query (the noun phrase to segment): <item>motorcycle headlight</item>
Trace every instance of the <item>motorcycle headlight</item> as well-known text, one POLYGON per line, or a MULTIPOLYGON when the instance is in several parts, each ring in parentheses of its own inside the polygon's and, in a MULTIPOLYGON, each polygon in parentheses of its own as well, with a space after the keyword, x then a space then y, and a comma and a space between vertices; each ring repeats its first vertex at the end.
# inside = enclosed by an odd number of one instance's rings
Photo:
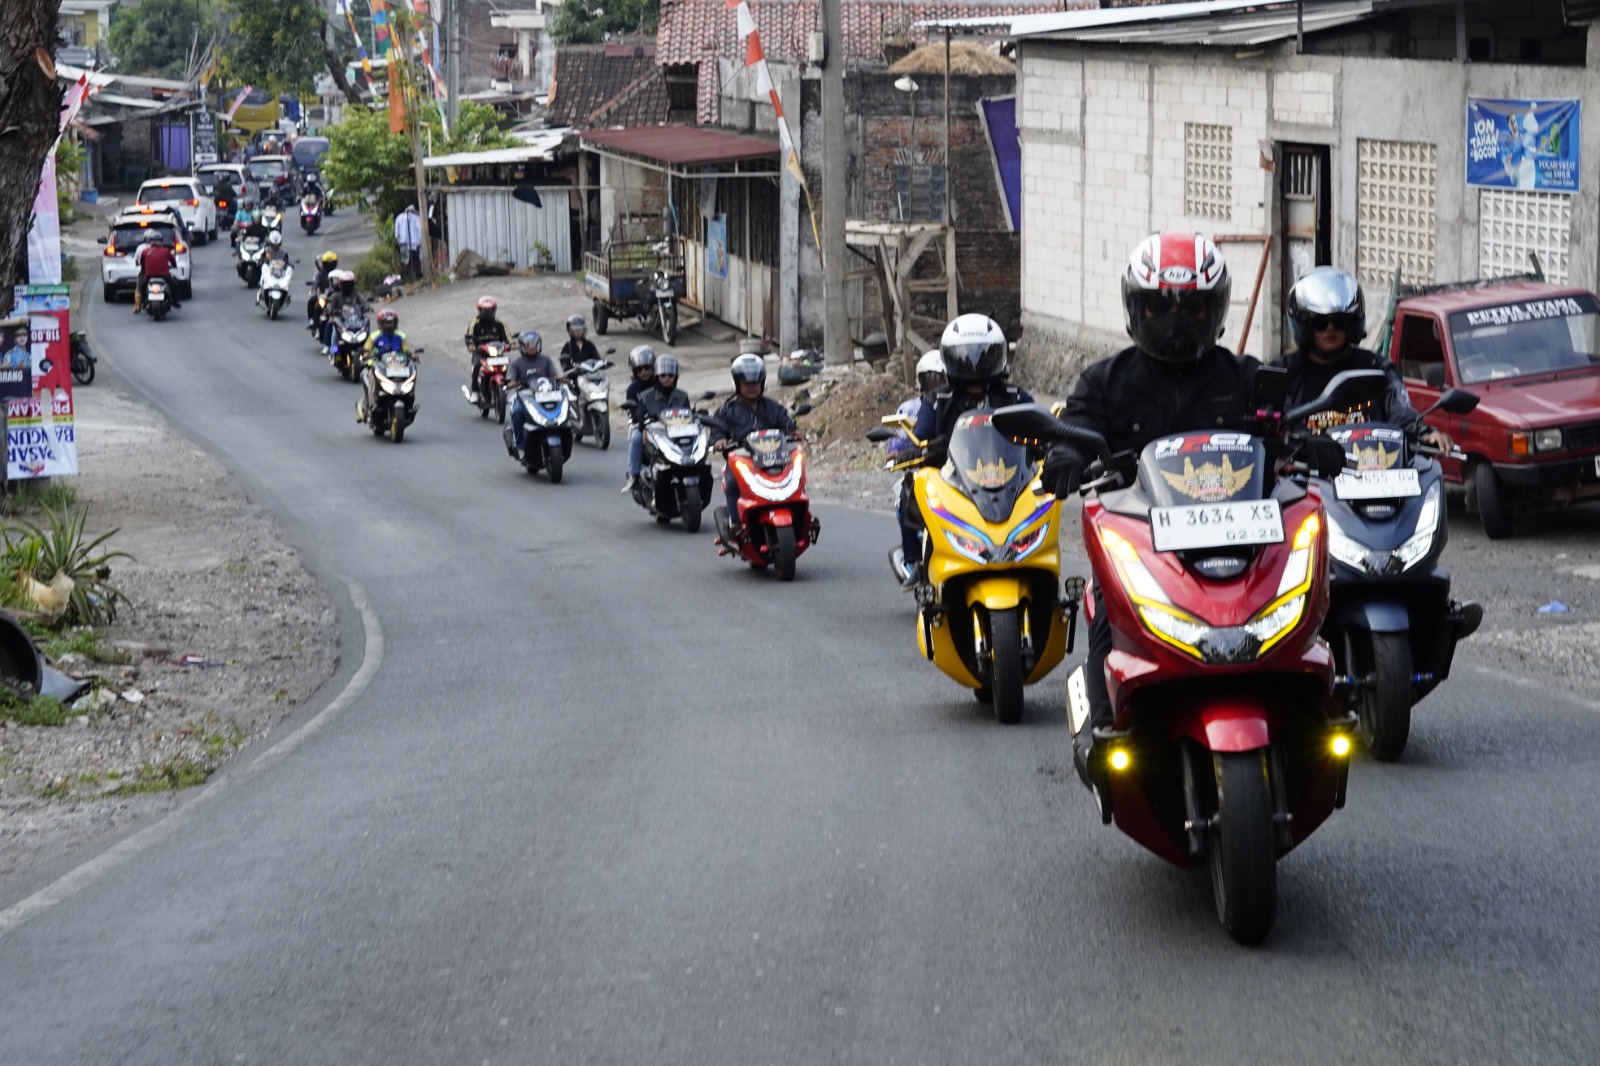
POLYGON ((1277 604, 1250 621, 1242 629, 1262 645, 1258 655, 1293 628, 1300 621, 1306 602, 1306 594, 1299 594, 1277 604))
POLYGON ((409 393, 413 391, 416 383, 416 377, 412 376, 404 380, 400 387, 402 393, 409 393))
POLYGON ((1561 449, 1563 444, 1563 432, 1561 428, 1548 428, 1535 431, 1533 435, 1534 450, 1542 452, 1549 451, 1557 451, 1561 449))
POLYGON ((1429 554, 1438 525, 1440 509, 1440 487, 1436 482, 1429 490, 1419 511, 1415 532, 1404 544, 1393 553, 1402 570, 1407 569, 1419 562, 1429 554))
POLYGON ((393 394, 399 391, 398 385, 382 374, 378 374, 377 380, 382 390, 386 393, 393 394))
POLYGON ((989 550, 987 545, 978 539, 955 531, 947 529, 945 533, 947 540, 956 551, 966 557, 983 565, 989 561, 989 550))
POLYGON ((1328 546, 1331 557, 1355 569, 1364 570, 1368 568, 1368 552, 1361 544, 1348 536, 1330 515, 1328 521, 1328 546))

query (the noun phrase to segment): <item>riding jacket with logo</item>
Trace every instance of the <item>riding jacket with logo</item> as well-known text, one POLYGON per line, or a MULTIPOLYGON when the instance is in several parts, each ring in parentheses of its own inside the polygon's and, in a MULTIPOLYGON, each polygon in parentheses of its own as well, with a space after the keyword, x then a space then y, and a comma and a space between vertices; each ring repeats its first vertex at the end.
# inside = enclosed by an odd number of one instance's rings
POLYGON ((735 444, 741 444, 747 435, 758 430, 776 429, 789 433, 795 432, 796 425, 788 410, 779 402, 764 396, 758 399, 753 407, 736 396, 724 403, 717 413, 716 418, 723 428, 726 439, 735 444))
POLYGON ((1318 363, 1305 353, 1296 351, 1283 355, 1273 365, 1287 369, 1287 406, 1293 406, 1316 399, 1335 375, 1348 370, 1382 370, 1388 379, 1386 392, 1380 399, 1348 411, 1327 412, 1312 419, 1317 428, 1369 421, 1387 422, 1407 429, 1421 422, 1422 416, 1413 408, 1401 374, 1395 364, 1366 349, 1348 346, 1330 363, 1318 363))
POLYGON ((475 347, 486 343, 495 342, 503 344, 509 343, 506 325, 496 318, 487 321, 475 317, 469 325, 466 335, 467 343, 475 347))

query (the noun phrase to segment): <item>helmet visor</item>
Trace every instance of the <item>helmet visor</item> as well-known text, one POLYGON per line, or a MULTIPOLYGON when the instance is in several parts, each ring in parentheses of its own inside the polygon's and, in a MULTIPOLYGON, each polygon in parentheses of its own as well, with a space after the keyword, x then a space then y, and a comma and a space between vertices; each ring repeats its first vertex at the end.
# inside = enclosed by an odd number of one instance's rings
POLYGON ((955 381, 993 378, 1005 372, 1007 352, 1005 344, 978 341, 963 343, 954 343, 941 347, 947 378, 955 381))

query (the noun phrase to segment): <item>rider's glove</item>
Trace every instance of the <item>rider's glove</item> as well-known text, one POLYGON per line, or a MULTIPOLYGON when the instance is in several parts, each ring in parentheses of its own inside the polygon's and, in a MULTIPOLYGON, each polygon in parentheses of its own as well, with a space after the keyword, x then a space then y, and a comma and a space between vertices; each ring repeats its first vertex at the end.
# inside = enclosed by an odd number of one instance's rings
POLYGON ((1075 449, 1058 445, 1051 449, 1046 458, 1043 470, 1043 483, 1057 498, 1065 498, 1077 492, 1082 483, 1086 465, 1075 449))

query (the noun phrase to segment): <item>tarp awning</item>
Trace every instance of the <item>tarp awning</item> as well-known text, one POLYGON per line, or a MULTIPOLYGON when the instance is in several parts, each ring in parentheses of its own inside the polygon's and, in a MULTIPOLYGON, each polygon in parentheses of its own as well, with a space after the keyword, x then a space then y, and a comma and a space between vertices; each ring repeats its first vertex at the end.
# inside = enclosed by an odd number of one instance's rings
POLYGON ((585 132, 581 139, 585 148, 653 164, 663 169, 771 160, 774 173, 780 149, 777 142, 727 131, 695 126, 655 126, 585 132))

